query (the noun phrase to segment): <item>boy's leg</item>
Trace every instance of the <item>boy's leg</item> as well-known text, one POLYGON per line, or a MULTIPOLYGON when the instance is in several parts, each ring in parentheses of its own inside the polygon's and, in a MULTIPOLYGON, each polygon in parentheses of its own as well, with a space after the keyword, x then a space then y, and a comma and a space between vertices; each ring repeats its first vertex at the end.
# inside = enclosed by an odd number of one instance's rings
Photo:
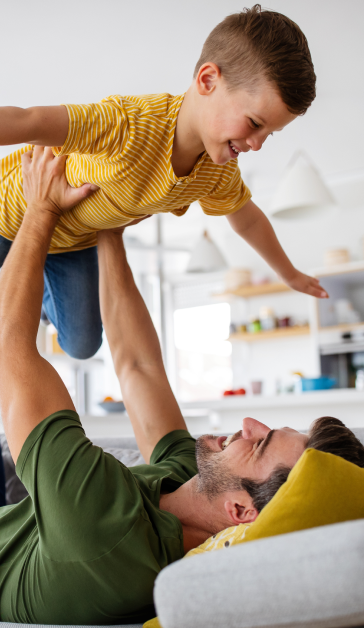
POLYGON ((12 243, 12 241, 7 239, 2 236, 0 236, 0 267, 2 266, 9 251, 12 243))
POLYGON ((47 255, 44 273, 44 283, 43 308, 48 318, 58 330, 58 341, 61 347, 66 353, 75 358, 84 359, 92 357, 100 347, 102 340, 102 327, 100 311, 98 288, 98 267, 97 246, 79 251, 47 255))

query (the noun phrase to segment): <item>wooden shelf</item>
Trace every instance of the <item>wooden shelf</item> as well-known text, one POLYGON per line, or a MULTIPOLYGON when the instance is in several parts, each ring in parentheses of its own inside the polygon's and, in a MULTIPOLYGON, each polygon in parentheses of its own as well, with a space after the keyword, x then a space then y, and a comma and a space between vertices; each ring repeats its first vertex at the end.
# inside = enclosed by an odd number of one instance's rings
POLYGON ((286 284, 280 282, 268 283, 256 285, 247 285, 233 291, 226 291, 223 293, 213 295, 219 297, 228 297, 235 296, 245 298, 249 298, 262 295, 284 292, 291 291, 291 289, 286 284))
POLYGON ((241 332, 233 334, 229 337, 229 341, 236 341, 253 342, 260 341, 283 338, 305 335, 307 335, 310 333, 310 329, 309 325, 304 325, 302 326, 297 326, 273 329, 274 330, 255 332, 257 333, 241 332))
POLYGON ((362 327, 364 327, 364 321, 360 322, 354 323, 346 323, 329 326, 319 326, 318 329, 319 332, 324 331, 335 331, 348 332, 355 329, 362 327))

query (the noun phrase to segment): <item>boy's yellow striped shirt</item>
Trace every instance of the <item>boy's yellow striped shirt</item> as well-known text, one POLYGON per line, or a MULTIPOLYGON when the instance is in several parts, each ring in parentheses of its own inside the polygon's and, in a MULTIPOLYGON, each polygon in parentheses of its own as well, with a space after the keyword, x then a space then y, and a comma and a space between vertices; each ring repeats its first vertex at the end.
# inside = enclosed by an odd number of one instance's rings
MULTIPOLYGON (((69 115, 69 131, 64 147, 53 149, 56 155, 69 155, 66 165, 66 176, 69 183, 76 188, 86 182, 97 184, 101 188, 94 195, 78 204, 72 211, 62 216, 55 230, 51 243, 50 252, 55 253, 86 248, 96 244, 96 232, 103 229, 120 226, 145 215, 163 212, 171 212, 179 216, 185 213, 192 202, 198 200, 204 212, 209 215, 223 215, 233 213, 242 207, 251 197, 250 191, 243 183, 236 159, 223 166, 215 165, 205 151, 201 156, 189 176, 179 178, 175 176, 171 162, 174 135, 178 112, 183 101, 184 95, 174 97, 166 94, 142 96, 111 96, 96 104, 82 105, 66 105, 69 115)), ((21 154, 32 147, 26 146, 1 160, 0 211, 0 234, 13 241, 20 226, 26 207, 22 186, 21 154)))

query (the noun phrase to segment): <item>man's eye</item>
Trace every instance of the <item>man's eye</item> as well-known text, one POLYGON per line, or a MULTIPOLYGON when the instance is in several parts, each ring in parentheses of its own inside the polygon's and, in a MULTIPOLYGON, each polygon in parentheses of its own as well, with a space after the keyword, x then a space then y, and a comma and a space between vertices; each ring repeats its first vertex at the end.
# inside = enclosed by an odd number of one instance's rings
POLYGON ((254 127, 255 128, 259 128, 260 125, 257 123, 252 119, 250 119, 254 127))
POLYGON ((262 439, 259 439, 256 449, 257 450, 260 446, 264 440, 264 438, 260 438, 262 439))

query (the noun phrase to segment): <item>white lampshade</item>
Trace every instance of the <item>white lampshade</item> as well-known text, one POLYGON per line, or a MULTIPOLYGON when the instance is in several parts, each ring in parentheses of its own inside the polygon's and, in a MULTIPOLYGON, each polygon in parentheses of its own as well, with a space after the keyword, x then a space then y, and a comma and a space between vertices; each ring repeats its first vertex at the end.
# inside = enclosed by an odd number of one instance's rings
POLYGON ((186 271, 189 272, 212 272, 226 269, 228 266, 222 254, 216 245, 211 239, 207 231, 204 232, 192 252, 186 271))
POLYGON ((287 169, 280 182, 272 201, 270 215, 276 218, 285 218, 289 219, 300 218, 310 218, 328 212, 335 204, 335 200, 321 178, 317 170, 304 154, 298 153, 294 158, 291 164, 287 169))

